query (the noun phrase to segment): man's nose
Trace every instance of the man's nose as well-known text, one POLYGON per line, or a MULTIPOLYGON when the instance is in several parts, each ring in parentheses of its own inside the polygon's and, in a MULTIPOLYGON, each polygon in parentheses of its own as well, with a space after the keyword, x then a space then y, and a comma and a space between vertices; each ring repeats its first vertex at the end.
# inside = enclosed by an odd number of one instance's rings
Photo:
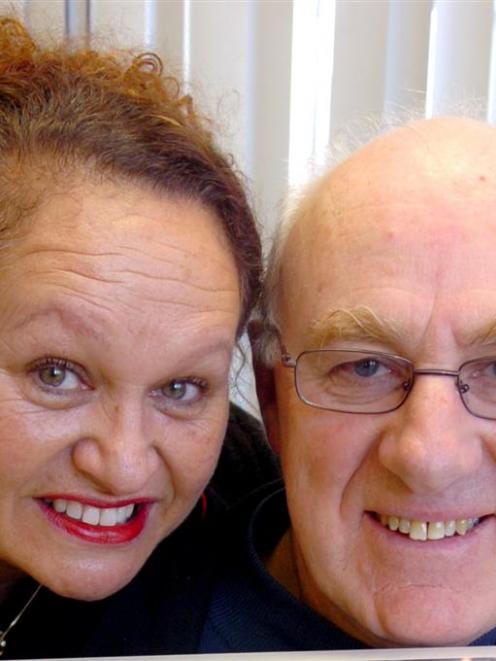
POLYGON ((127 495, 136 494, 143 490, 150 478, 159 468, 161 460, 153 438, 146 425, 145 405, 137 402, 132 404, 128 402, 124 403, 113 402, 104 406, 98 403, 88 430, 83 433, 73 447, 72 459, 76 469, 87 477, 104 492, 114 495, 127 495))
POLYGON ((379 447, 379 458, 382 464, 415 493, 439 493, 466 477, 475 474, 482 464, 484 454, 482 437, 480 430, 482 421, 474 417, 465 409, 453 379, 438 375, 421 375, 416 378, 411 394, 401 408, 390 414, 390 419, 383 432, 379 447))

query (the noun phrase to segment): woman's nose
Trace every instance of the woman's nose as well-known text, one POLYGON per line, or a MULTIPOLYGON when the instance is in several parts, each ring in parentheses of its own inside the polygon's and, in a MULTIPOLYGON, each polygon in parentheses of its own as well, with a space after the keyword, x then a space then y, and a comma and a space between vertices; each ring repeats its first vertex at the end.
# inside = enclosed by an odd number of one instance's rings
POLYGON ((153 474, 160 468, 161 460, 153 436, 147 428, 143 403, 124 404, 115 402, 104 407, 99 406, 92 419, 88 432, 83 433, 73 447, 72 459, 76 469, 94 482, 102 491, 116 495, 127 495, 136 494, 143 490, 153 474))
POLYGON ((379 457, 382 464, 414 492, 431 494, 441 492, 462 479, 475 474, 483 461, 483 444, 480 432, 481 422, 465 409, 453 379, 438 375, 420 375, 416 380, 413 389, 403 406, 391 414, 380 440, 379 457))

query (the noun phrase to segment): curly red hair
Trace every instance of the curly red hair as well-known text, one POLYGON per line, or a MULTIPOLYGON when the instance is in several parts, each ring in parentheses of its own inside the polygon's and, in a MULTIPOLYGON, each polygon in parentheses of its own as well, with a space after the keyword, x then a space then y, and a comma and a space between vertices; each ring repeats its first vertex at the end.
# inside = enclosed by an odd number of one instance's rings
POLYGON ((47 193, 58 172, 66 177, 72 169, 129 179, 172 195, 195 200, 216 214, 230 243, 239 270, 243 310, 240 325, 242 329, 258 296, 261 276, 261 248, 256 225, 241 180, 232 160, 221 152, 215 144, 207 120, 196 112, 191 97, 183 94, 180 82, 173 76, 163 74, 161 59, 151 52, 135 56, 128 52, 103 53, 88 49, 75 49, 69 42, 50 49, 42 48, 18 20, 0 17, 0 234, 6 237, 38 204, 40 195, 47 193))

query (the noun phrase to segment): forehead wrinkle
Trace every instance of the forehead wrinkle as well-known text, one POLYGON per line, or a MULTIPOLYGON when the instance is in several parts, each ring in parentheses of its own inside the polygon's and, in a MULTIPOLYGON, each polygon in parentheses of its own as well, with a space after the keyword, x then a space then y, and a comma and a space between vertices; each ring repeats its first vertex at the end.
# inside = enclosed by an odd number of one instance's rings
MULTIPOLYGON (((201 297, 202 305, 198 308, 198 301, 188 301, 182 292, 176 293, 165 300, 161 297, 149 294, 141 296, 138 302, 135 297, 129 302, 125 296, 116 298, 115 293, 110 295, 100 292, 87 296, 76 288, 66 284, 59 283, 55 286, 58 292, 66 292, 70 298, 81 302, 85 307, 85 314, 90 314, 91 309, 96 310, 95 327, 102 327, 102 331, 99 335, 94 329, 94 336, 102 339, 108 339, 108 335, 104 332, 107 327, 108 320, 103 317, 101 313, 107 313, 110 319, 115 319, 117 312, 134 318, 141 309, 140 303, 147 304, 152 304, 156 307, 157 315, 163 314, 163 320, 169 320, 185 310, 191 312, 190 321, 206 313, 218 315, 230 315, 233 311, 229 300, 223 307, 216 298, 212 306, 204 296, 201 297), (119 309, 115 308, 117 302, 119 309)), ((124 288, 134 294, 134 286, 126 284, 124 288)), ((218 290, 211 290, 216 294, 218 290)), ((182 281, 178 282, 183 285, 182 281)))
MULTIPOLYGON (((170 252, 176 252, 185 255, 190 259, 191 255, 189 251, 192 246, 188 244, 187 250, 183 247, 175 245, 174 243, 163 241, 154 241, 154 247, 158 247, 160 250, 154 257, 158 261, 167 263, 171 260, 167 257, 170 252)), ((122 244, 118 247, 130 253, 135 253, 140 256, 143 256, 148 259, 150 255, 144 250, 132 245, 122 244)))
MULTIPOLYGON (((73 246, 77 241, 77 237, 70 237, 71 244, 69 245, 61 241, 59 245, 50 244, 37 244, 34 246, 21 247, 19 251, 22 256, 31 257, 36 257, 43 254, 63 255, 70 257, 81 257, 90 259, 109 258, 113 258, 117 259, 122 258, 128 259, 133 254, 139 258, 143 258, 148 262, 151 260, 158 263, 163 263, 167 264, 176 262, 168 255, 172 252, 185 256, 186 260, 191 260, 190 244, 186 250, 184 247, 177 246, 172 243, 158 242, 154 241, 150 246, 155 254, 131 244, 118 244, 112 252, 108 250, 104 251, 97 250, 93 251, 89 249, 80 250, 73 246)), ((144 237, 141 233, 139 238, 144 237)))
POLYGON ((52 245, 38 245, 34 247, 26 248, 21 245, 18 252, 25 256, 34 256, 45 253, 66 254, 74 256, 95 257, 117 257, 121 256, 121 253, 112 251, 93 252, 90 250, 78 250, 72 247, 70 248, 65 245, 56 246, 52 245))
MULTIPOLYGON (((108 269, 113 273, 122 276, 113 278, 109 276, 104 276, 99 273, 93 273, 89 274, 73 267, 54 268, 52 272, 56 272, 69 273, 78 277, 88 280, 106 284, 116 284, 121 285, 132 292, 136 286, 136 282, 130 283, 126 277, 127 275, 136 276, 152 282, 169 283, 179 284, 180 286, 197 290, 203 293, 229 293, 233 290, 226 288, 221 288, 213 286, 203 285, 198 282, 193 283, 187 282, 181 277, 166 276, 157 274, 149 273, 136 269, 127 268, 123 269, 108 269)), ((155 300, 160 303, 160 298, 155 300)), ((100 298, 104 299, 103 294, 100 298)))
POLYGON ((349 309, 339 308, 332 310, 322 318, 312 323, 307 339, 313 346, 320 348, 331 342, 342 341, 375 341, 397 347, 401 346, 401 339, 402 335, 399 330, 391 321, 381 317, 365 305, 349 309))
MULTIPOLYGON (((177 269, 177 263, 170 256, 171 250, 177 253, 182 257, 179 268, 194 272, 194 267, 196 263, 203 263, 207 257, 211 265, 227 273, 234 269, 239 280, 240 274, 233 252, 226 239, 221 233, 218 238, 223 247, 222 254, 216 256, 204 251, 204 246, 197 246, 203 252, 192 252, 193 248, 190 242, 187 248, 182 248, 166 242, 158 242, 156 245, 160 251, 153 255, 152 259, 158 264, 172 265, 177 269)), ((128 251, 147 260, 151 259, 149 255, 135 247, 128 247, 128 251)))
POLYGON ((71 274, 80 278, 87 280, 94 281, 106 284, 124 284, 124 281, 121 279, 104 276, 100 273, 89 273, 78 269, 74 267, 66 266, 68 267, 57 267, 50 270, 52 274, 58 273, 71 274))
MULTIPOLYGON (((229 295, 236 293, 234 288, 215 286, 199 280, 191 282, 182 273, 176 276, 160 273, 156 274, 130 268, 108 267, 108 274, 103 274, 99 271, 88 271, 68 265, 60 266, 56 265, 51 268, 37 269, 33 271, 37 276, 43 273, 51 276, 51 285, 62 291, 66 291, 72 296, 79 298, 89 305, 95 305, 100 309, 106 309, 105 302, 115 300, 115 291, 109 296, 104 285, 117 285, 121 287, 123 292, 135 295, 141 280, 148 283, 159 283, 161 287, 151 292, 141 283, 142 289, 140 299, 168 308, 175 306, 181 308, 196 308, 198 304, 198 297, 202 296, 203 305, 200 312, 209 308, 206 295, 211 294, 215 296, 229 295), (185 290, 191 290, 195 292, 195 299, 189 302, 185 300, 185 290), (85 282, 103 286, 96 291, 83 287, 85 282), (69 281, 59 281, 58 274, 70 274, 74 277, 69 281), (175 285, 173 293, 165 285, 175 285)), ((129 304, 121 297, 120 302, 123 308, 131 311, 135 310, 136 300, 129 304)))
MULTIPOLYGON (((231 289, 209 286, 203 281, 198 280, 190 282, 185 278, 184 271, 189 268, 185 263, 179 265, 163 256, 150 256, 145 251, 134 250, 135 253, 143 257, 148 266, 151 259, 158 264, 170 264, 177 270, 181 272, 179 276, 165 275, 157 271, 156 273, 138 268, 122 268, 117 265, 105 265, 105 269, 101 269, 88 265, 86 269, 84 263, 80 261, 77 265, 73 263, 54 266, 50 268, 45 267, 44 271, 54 274, 59 273, 68 273, 87 280, 109 284, 118 284, 129 287, 126 277, 127 275, 136 276, 152 282, 168 282, 180 285, 184 287, 189 287, 204 293, 230 292, 231 289), (114 273, 117 277, 112 277, 114 273)), ((74 256, 78 257, 82 256, 90 258, 111 257, 128 259, 121 252, 93 253, 61 249, 54 250, 46 249, 42 251, 38 250, 30 251, 29 256, 35 256, 42 252, 48 252, 61 253, 68 257, 74 256)), ((223 264, 226 271, 229 267, 223 264)), ((39 268, 37 265, 35 270, 39 272, 39 268)))
MULTIPOLYGON (((229 293, 233 291, 232 289, 213 286, 203 285, 198 281, 193 283, 185 282, 182 277, 175 277, 169 276, 165 278, 163 275, 156 275, 129 268, 126 269, 118 272, 137 276, 154 281, 175 283, 185 287, 190 287, 201 292, 208 293, 229 293)), ((123 280, 111 281, 127 285, 130 284, 123 280)))
MULTIPOLYGON (((147 263, 151 260, 163 264, 176 263, 162 254, 152 255, 150 253, 132 246, 120 245, 113 251, 101 251, 94 252, 90 250, 78 250, 72 247, 66 245, 56 246, 50 246, 45 246, 28 249, 23 251, 22 256, 29 257, 38 257, 43 254, 61 255, 73 258, 76 257, 82 257, 89 260, 98 260, 101 258, 106 259, 110 258, 116 260, 129 258, 129 253, 133 253, 138 256, 145 259, 147 263)), ((167 245, 167 251, 173 250, 179 253, 186 253, 186 251, 176 247, 167 245)))

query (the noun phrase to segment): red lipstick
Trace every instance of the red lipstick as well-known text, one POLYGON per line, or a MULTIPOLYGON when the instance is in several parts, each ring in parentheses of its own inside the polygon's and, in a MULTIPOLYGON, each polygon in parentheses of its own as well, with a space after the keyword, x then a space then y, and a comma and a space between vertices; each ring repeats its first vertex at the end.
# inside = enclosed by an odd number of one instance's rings
MULTIPOLYGON (((129 543, 138 537, 144 529, 153 501, 149 500, 134 501, 112 504, 112 507, 120 507, 131 503, 135 505, 135 510, 132 516, 128 521, 112 526, 93 525, 70 517, 66 514, 57 512, 46 500, 37 500, 42 510, 52 524, 68 533, 85 541, 97 544, 107 545, 124 544, 129 543)), ((96 501, 76 500, 83 504, 91 504, 100 508, 104 508, 100 502, 97 506, 96 501)), ((73 499, 64 498, 68 501, 73 499)))

